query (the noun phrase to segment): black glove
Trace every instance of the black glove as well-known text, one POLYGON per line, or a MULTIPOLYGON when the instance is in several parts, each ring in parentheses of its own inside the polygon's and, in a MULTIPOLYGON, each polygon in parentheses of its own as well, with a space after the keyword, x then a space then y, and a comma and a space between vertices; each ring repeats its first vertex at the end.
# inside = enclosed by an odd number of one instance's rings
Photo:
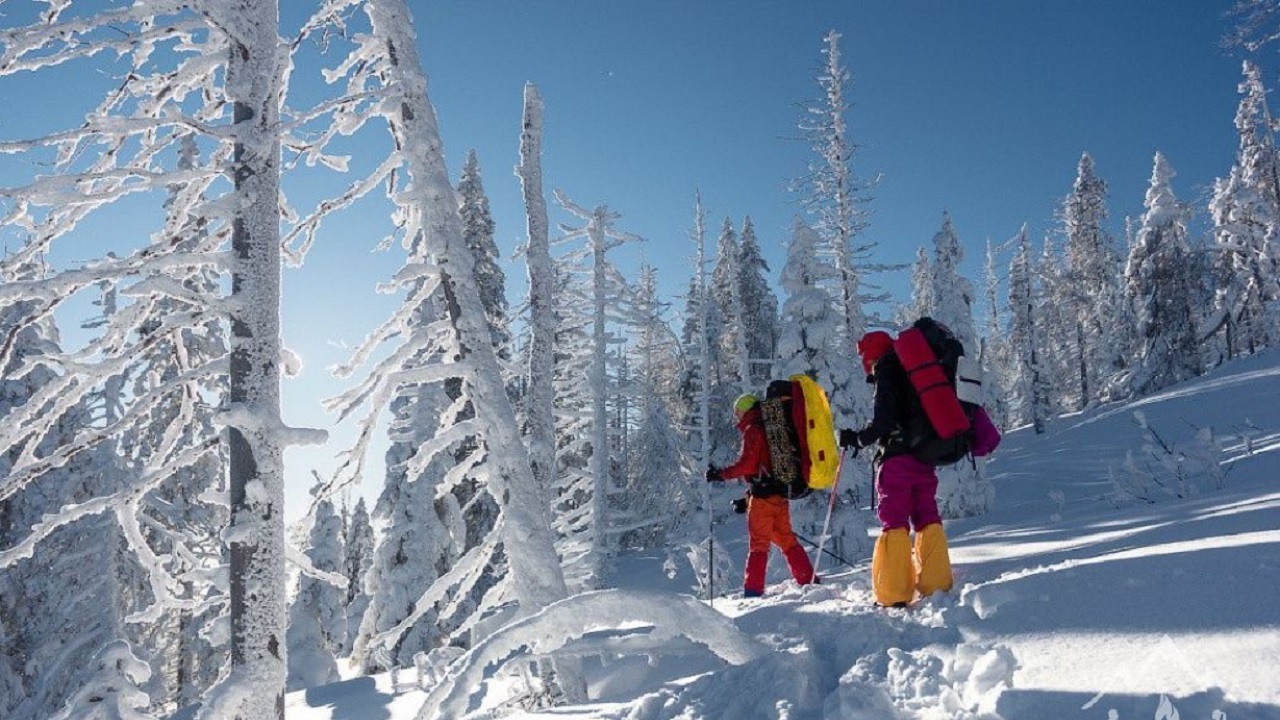
POLYGON ((839 431, 839 445, 843 448, 847 448, 851 447, 855 449, 856 456, 856 450, 860 447, 858 439, 858 432, 850 429, 843 429, 839 431))
POLYGON ((746 514, 748 507, 748 498, 743 497, 733 500, 731 503, 734 513, 739 514, 746 514))
POLYGON ((713 466, 709 465, 708 466, 705 476, 706 482, 719 482, 723 481, 723 477, 721 475, 721 471, 713 466))

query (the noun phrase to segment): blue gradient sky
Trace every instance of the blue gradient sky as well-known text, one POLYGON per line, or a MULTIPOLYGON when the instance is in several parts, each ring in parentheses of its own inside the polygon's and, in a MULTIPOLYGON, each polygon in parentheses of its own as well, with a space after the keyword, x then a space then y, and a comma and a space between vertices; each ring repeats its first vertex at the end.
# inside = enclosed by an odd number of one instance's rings
MULTIPOLYGON (((619 256, 622 266, 633 269, 642 255, 659 268, 663 292, 675 296, 689 280, 693 192, 701 189, 713 238, 724 216, 752 216, 777 280, 790 221, 798 209, 786 183, 805 170, 808 148, 795 140, 799 102, 817 97, 822 38, 830 28, 841 32, 845 62, 852 72, 850 136, 863 146, 854 168, 863 178, 880 176, 867 238, 878 243, 882 263, 909 262, 938 229, 946 208, 968 248, 970 274, 976 281, 986 239, 1004 242, 1026 222, 1037 240, 1055 227, 1054 213, 1074 179, 1079 155, 1088 150, 1109 187, 1114 233, 1120 237, 1124 215, 1139 216, 1155 150, 1163 151, 1178 171, 1174 191, 1203 210, 1212 181, 1229 170, 1236 141, 1233 126, 1241 57, 1222 50, 1219 40, 1229 27, 1229 0, 933 1, 904 3, 717 1, 429 0, 412 4, 452 172, 456 173, 468 148, 478 151, 503 253, 508 256, 525 235, 519 184, 514 177, 523 83, 536 82, 546 102, 544 171, 548 190, 560 188, 581 205, 606 203, 624 216, 619 226, 650 241, 619 256)), ((286 393, 297 419, 321 424, 313 399, 338 387, 323 377, 322 367, 342 358, 336 342, 356 342, 392 301, 359 298, 359 283, 384 278, 389 258, 354 263, 350 244, 322 249, 286 282, 294 294, 285 311, 303 319, 289 331, 291 343, 309 360, 308 370, 286 393), (335 296, 333 278, 342 277, 343 292, 335 296)), ((291 476, 305 477, 305 465, 326 466, 325 451, 300 451, 291 476)), ((906 296, 906 271, 878 280, 900 300, 906 296)), ((507 265, 513 300, 523 295, 523 267, 507 265)))

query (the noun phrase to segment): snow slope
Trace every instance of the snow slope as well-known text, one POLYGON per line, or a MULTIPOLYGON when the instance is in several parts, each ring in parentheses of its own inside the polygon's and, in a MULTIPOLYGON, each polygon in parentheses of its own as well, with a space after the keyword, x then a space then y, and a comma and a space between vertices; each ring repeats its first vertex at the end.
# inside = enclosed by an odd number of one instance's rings
MULTIPOLYGON (((825 719, 1114 718, 1280 720, 1280 452, 1280 353, 1268 353, 1228 365, 1203 378, 1128 406, 1114 406, 1058 420, 1042 438, 1023 431, 1011 432, 988 469, 996 485, 995 510, 986 516, 948 523, 957 578, 955 590, 903 611, 872 608, 867 573, 824 560, 825 584, 804 589, 780 580, 762 600, 718 599, 713 607, 769 652, 736 666, 676 634, 666 653, 613 654, 584 663, 594 704, 507 715, 522 720, 585 718, 616 720, 825 719), (1165 441, 1177 446, 1190 440, 1196 426, 1212 426, 1222 444, 1227 488, 1157 505, 1114 507, 1107 471, 1144 442, 1131 411, 1140 409, 1165 441)), ((289 716, 297 720, 405 720, 415 717, 426 694, 414 689, 392 692, 389 676, 353 680, 289 695, 289 716)), ((689 592, 689 572, 664 573, 661 558, 632 557, 618 563, 616 587, 689 592)), ((741 520, 729 515, 717 541, 739 563, 743 556, 741 520)), ((510 690, 511 678, 490 672, 497 691, 510 690)), ((472 710, 488 709, 493 702, 477 696, 472 710)), ((782 561, 775 553, 770 570, 781 573, 782 561)), ((626 634, 629 626, 599 632, 626 634)), ((399 679, 411 686, 412 670, 399 679)))

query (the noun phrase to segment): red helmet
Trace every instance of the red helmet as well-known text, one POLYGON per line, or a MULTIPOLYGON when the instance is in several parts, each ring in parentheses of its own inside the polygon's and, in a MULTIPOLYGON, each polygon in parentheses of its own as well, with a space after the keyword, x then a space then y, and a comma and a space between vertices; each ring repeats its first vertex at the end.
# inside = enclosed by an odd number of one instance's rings
POLYGON ((864 370, 867 376, 871 376, 873 368, 876 362, 887 353, 892 350, 893 344, 892 337, 885 331, 873 331, 865 334, 857 343, 857 350, 861 357, 864 370))

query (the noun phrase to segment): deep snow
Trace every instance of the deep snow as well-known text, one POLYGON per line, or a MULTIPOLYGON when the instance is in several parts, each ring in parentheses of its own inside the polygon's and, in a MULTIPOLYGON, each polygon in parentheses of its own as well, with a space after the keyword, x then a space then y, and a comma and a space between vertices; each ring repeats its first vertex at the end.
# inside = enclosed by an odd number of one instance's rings
MULTIPOLYGON (((1205 377, 1130 405, 1108 407, 1058 419, 1043 438, 1022 430, 1009 433, 987 470, 997 489, 994 510, 985 516, 948 522, 956 575, 955 589, 906 610, 873 609, 865 567, 855 570, 824 559, 825 584, 803 589, 783 579, 783 562, 775 552, 768 595, 760 600, 717 598, 713 607, 770 652, 735 667, 696 643, 678 638, 667 645, 668 654, 618 655, 585 663, 593 704, 507 715, 522 720, 592 718, 621 720, 943 718, 1280 720, 1280 435, 1280 353, 1272 352, 1226 365, 1205 377), (1227 487, 1182 500, 1115 508, 1107 471, 1142 446, 1141 430, 1132 417, 1138 408, 1164 439, 1176 445, 1190 440, 1196 426, 1211 426, 1222 443, 1227 487)), ((415 717, 427 694, 414 688, 414 671, 402 671, 395 691, 388 676, 361 678, 289 695, 289 716, 295 720, 405 720, 415 717)), ((688 569, 664 570, 665 556, 620 558, 611 583, 618 587, 688 593, 694 579, 688 569)), ((719 527, 717 546, 741 564, 745 534, 740 516, 726 515, 719 527)), ((485 708, 515 685, 509 673, 497 672, 471 707, 485 708)), ((598 632, 626 637, 631 626, 598 632)))

